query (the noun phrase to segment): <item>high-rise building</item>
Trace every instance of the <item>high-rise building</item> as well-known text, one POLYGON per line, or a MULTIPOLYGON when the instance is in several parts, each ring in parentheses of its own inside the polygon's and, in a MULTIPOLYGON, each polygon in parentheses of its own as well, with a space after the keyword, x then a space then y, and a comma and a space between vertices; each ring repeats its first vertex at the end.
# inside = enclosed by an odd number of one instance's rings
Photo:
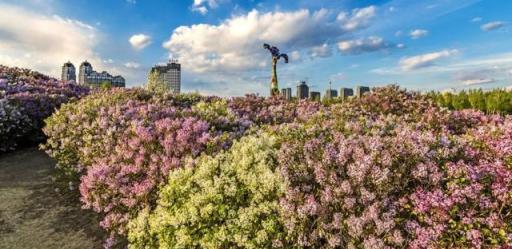
POLYGON ((125 80, 122 76, 118 75, 119 76, 113 76, 106 71, 98 72, 94 71, 92 66, 89 62, 85 61, 80 65, 79 72, 79 85, 86 85, 94 87, 99 87, 103 84, 108 84, 113 87, 125 87, 125 80))
POLYGON ((281 95, 287 100, 291 100, 292 96, 292 89, 290 88, 285 88, 281 89, 281 95))
POLYGON ((340 91, 340 97, 343 101, 354 95, 354 93, 353 89, 349 88, 341 88, 340 91))
POLYGON ((316 91, 311 91, 310 93, 309 91, 309 96, 311 100, 318 101, 322 100, 321 99, 321 93, 316 91))
POLYGON ((157 71, 159 75, 159 81, 163 82, 171 92, 176 93, 180 93, 181 91, 181 66, 178 62, 177 60, 171 60, 165 65, 157 65, 152 68, 151 72, 157 71))
POLYGON ((333 89, 327 89, 325 95, 325 97, 330 99, 338 97, 338 93, 337 90, 333 89))
POLYGON ((355 96, 359 97, 359 98, 363 96, 365 92, 370 92, 370 88, 365 86, 356 86, 355 91, 355 96))
POLYGON ((297 87, 297 98, 300 99, 305 99, 309 97, 309 88, 305 81, 301 81, 299 85, 297 87))
POLYGON ((76 83, 76 71, 74 65, 69 61, 65 63, 64 64, 62 67, 62 71, 61 80, 67 82, 72 81, 76 83))
POLYGON ((87 75, 89 75, 93 70, 92 65, 88 62, 86 61, 82 62, 82 63, 79 68, 79 82, 77 82, 81 85, 87 85, 87 75))

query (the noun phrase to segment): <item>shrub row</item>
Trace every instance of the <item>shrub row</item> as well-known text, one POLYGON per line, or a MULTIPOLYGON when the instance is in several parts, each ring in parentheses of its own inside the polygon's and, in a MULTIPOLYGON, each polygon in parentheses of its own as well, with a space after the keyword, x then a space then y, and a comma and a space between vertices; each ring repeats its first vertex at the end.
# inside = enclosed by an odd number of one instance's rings
POLYGON ((50 138, 44 148, 59 161, 59 166, 71 180, 71 184, 78 184, 84 206, 105 215, 102 224, 112 235, 105 245, 109 247, 116 243, 115 238, 127 238, 130 248, 469 248, 512 246, 512 119, 471 110, 451 111, 438 107, 429 97, 390 86, 376 89, 365 97, 327 106, 314 102, 294 102, 250 96, 228 99, 190 95, 154 95, 141 90, 118 90, 93 94, 75 103, 65 105, 49 119, 45 131, 50 138))

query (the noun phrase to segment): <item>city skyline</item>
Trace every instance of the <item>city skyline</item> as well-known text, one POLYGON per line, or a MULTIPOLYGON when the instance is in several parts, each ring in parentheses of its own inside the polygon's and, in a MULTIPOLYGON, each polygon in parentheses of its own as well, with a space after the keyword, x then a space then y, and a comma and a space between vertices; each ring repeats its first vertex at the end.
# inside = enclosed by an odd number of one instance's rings
POLYGON ((398 82, 403 87, 415 90, 433 90, 505 87, 512 85, 512 52, 507 45, 512 43, 510 32, 512 1, 448 0, 408 1, 402 0, 326 1, 268 1, 264 0, 244 1, 227 0, 153 1, 118 0, 114 1, 86 1, 38 0, 22 1, 6 0, 0 3, 0 10, 5 14, 0 17, 0 51, 0 64, 30 68, 60 78, 62 63, 68 60, 77 61, 88 60, 96 66, 126 77, 127 87, 144 85, 149 70, 155 63, 164 63, 170 58, 179 59, 182 64, 182 92, 197 91, 206 94, 225 95, 241 95, 252 92, 267 96, 270 79, 268 54, 260 48, 262 43, 272 44, 287 52, 290 57, 290 64, 279 65, 279 88, 296 88, 296 81, 307 80, 312 90, 324 93, 330 80, 335 88, 361 85, 374 86, 398 82))

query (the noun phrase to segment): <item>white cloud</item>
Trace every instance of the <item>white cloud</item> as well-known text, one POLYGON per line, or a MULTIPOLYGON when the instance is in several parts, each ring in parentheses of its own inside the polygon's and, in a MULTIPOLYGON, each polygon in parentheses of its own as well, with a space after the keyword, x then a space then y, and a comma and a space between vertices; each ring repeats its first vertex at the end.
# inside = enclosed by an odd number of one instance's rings
POLYGON ((200 24, 189 26, 180 26, 174 30, 169 40, 162 45, 168 49, 169 53, 181 61, 183 66, 195 72, 241 71, 261 68, 269 59, 268 52, 263 50, 262 44, 267 43, 278 46, 285 53, 288 47, 297 50, 309 49, 315 46, 321 46, 327 40, 336 38, 356 29, 361 29, 369 25, 369 21, 375 14, 375 7, 371 6, 366 8, 356 9, 348 13, 339 14, 336 19, 329 10, 323 9, 313 12, 306 10, 300 10, 289 12, 278 11, 274 12, 262 13, 256 10, 251 11, 245 15, 234 16, 217 25, 205 24, 200 24))
POLYGON ((484 31, 490 31, 502 28, 505 25, 504 22, 498 21, 492 21, 494 22, 489 22, 485 24, 481 25, 481 29, 484 31))
POLYGON ((203 15, 204 15, 208 12, 209 8, 216 8, 218 5, 218 1, 216 0, 194 0, 191 8, 193 12, 198 12, 203 15))
POLYGON ((475 17, 471 19, 471 22, 478 22, 482 21, 482 18, 480 17, 475 17))
POLYGON ((473 85, 486 84, 495 82, 495 79, 491 78, 476 78, 472 79, 466 79, 461 81, 463 84, 468 85, 473 85))
POLYGON ((406 47, 405 44, 400 43, 396 45, 397 48, 401 49, 406 47))
POLYGON ((296 51, 292 51, 290 54, 290 61, 293 62, 301 61, 301 53, 299 51, 295 50, 296 51))
POLYGON ((428 35, 429 32, 426 30, 420 29, 416 29, 411 31, 410 32, 409 34, 412 39, 418 39, 427 35, 428 35))
POLYGON ((337 46, 339 51, 343 54, 360 54, 366 52, 371 52, 380 50, 385 49, 390 47, 390 44, 386 43, 383 38, 374 36, 370 36, 369 38, 363 39, 346 40, 338 42, 337 46))
POLYGON ((113 59, 109 58, 110 59, 103 60, 103 63, 108 64, 112 64, 114 62, 113 59))
POLYGON ((136 69, 140 67, 140 64, 135 62, 128 62, 124 63, 124 66, 131 69, 136 69))
POLYGON ((78 20, 70 19, 55 15, 46 15, 39 12, 8 4, 0 3, 0 51, 0 64, 30 68, 60 78, 60 72, 62 64, 69 60, 77 64, 86 59, 95 65, 102 66, 102 59, 94 52, 94 48, 98 42, 100 34, 94 27, 78 20))
POLYGON ((191 11, 198 12, 203 15, 205 15, 208 11, 208 9, 204 6, 200 6, 199 7, 195 7, 192 9, 193 10, 191 11))
POLYGON ((129 39, 129 41, 133 48, 137 49, 139 50, 144 48, 151 44, 151 37, 147 35, 143 34, 135 34, 137 35, 132 35, 129 39))
POLYGON ((376 10, 378 9, 374 6, 370 6, 365 8, 357 9, 352 10, 351 14, 347 12, 342 12, 338 15, 337 20, 344 24, 343 25, 344 29, 349 30, 355 30, 360 28, 369 24, 370 20, 376 15, 376 10))
POLYGON ((430 66, 434 64, 437 61, 443 58, 449 57, 457 53, 458 51, 454 49, 452 50, 444 50, 436 52, 419 55, 410 57, 408 57, 401 59, 399 63, 402 69, 402 70, 407 71, 413 70, 430 66))
POLYGON ((323 44, 319 46, 315 46, 311 48, 309 53, 312 58, 321 57, 321 58, 330 57, 332 54, 332 50, 330 46, 326 43, 323 44))

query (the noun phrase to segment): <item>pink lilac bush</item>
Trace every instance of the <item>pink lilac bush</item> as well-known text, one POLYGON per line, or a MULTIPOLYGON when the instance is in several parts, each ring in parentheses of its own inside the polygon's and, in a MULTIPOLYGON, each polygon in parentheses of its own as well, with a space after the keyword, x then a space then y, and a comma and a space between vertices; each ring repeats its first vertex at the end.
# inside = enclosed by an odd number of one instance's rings
POLYGON ((156 189, 164 182, 170 171, 192 163, 189 159, 194 159, 210 145, 215 142, 215 137, 209 131, 210 127, 208 123, 195 117, 187 117, 173 108, 167 108, 155 107, 150 104, 137 107, 133 110, 128 110, 129 113, 138 113, 128 121, 127 128, 122 131, 117 142, 109 155, 95 162, 91 166, 81 178, 80 188, 81 198, 85 208, 91 208, 97 212, 104 213, 105 217, 101 224, 104 228, 115 233, 124 234, 125 230, 124 226, 137 211, 155 204, 156 189))
POLYGON ((277 124, 294 122, 296 120, 306 120, 311 116, 325 108, 320 103, 306 100, 291 102, 279 97, 266 98, 254 95, 247 95, 244 97, 239 97, 231 98, 228 102, 229 109, 238 117, 242 119, 247 120, 257 125, 268 124, 277 124))
POLYGON ((422 125, 406 122, 395 116, 384 116, 378 119, 362 119, 358 121, 328 121, 311 125, 291 125, 284 130, 284 140, 279 155, 279 163, 282 174, 287 183, 287 191, 281 201, 283 209, 283 219, 291 239, 301 247, 324 248, 390 248, 403 246, 407 237, 403 222, 396 222, 401 219, 400 207, 398 201, 424 179, 416 179, 412 177, 419 168, 426 168, 425 175, 420 175, 431 181, 439 181, 442 176, 438 169, 430 166, 435 165, 438 160, 450 160, 457 155, 457 148, 450 143, 447 135, 439 135, 426 129, 422 129, 422 125))
MULTIPOLYGON (((68 181, 72 184, 76 184, 79 178, 90 165, 94 161, 103 157, 111 152, 111 146, 106 146, 117 140, 118 135, 122 132, 125 126, 126 120, 117 120, 110 117, 117 117, 114 113, 124 112, 131 106, 136 106, 147 102, 152 96, 147 92, 141 89, 114 89, 106 91, 100 91, 92 94, 76 102, 65 104, 50 117, 45 120, 46 124, 43 131, 48 138, 45 144, 41 144, 41 148, 49 155, 57 161, 57 167, 58 171, 57 180, 61 181, 68 185, 68 181), (130 102, 126 107, 122 108, 118 107, 130 102)), ((127 112, 126 118, 131 118, 127 112)))
POLYGON ((407 227, 413 236, 410 246, 414 248, 444 247, 459 248, 474 248, 508 246, 512 246, 512 175, 511 152, 512 144, 512 120, 508 117, 504 118, 492 117, 493 122, 489 123, 484 119, 486 124, 468 131, 464 136, 459 138, 463 148, 464 157, 457 161, 446 162, 443 166, 443 181, 429 186, 418 186, 414 193, 401 199, 401 206, 411 214, 411 218, 407 222, 407 227))
MULTIPOLYGON (((507 119, 496 116, 487 116, 480 112, 470 111, 432 113, 438 108, 434 105, 420 112, 408 108, 424 101, 423 97, 419 96, 408 99, 396 92, 394 97, 389 99, 372 97, 373 93, 357 102, 365 104, 353 110, 350 103, 339 106, 334 105, 331 111, 304 124, 287 124, 278 132, 283 135, 279 158, 282 175, 286 180, 287 190, 281 199, 282 217, 291 241, 301 248, 474 248, 512 246, 511 194, 512 186, 510 156, 512 127, 507 119), (386 103, 394 98, 405 102, 400 104, 386 103)), ((380 96, 382 90, 391 94, 390 88, 376 89, 375 95, 380 96)))

